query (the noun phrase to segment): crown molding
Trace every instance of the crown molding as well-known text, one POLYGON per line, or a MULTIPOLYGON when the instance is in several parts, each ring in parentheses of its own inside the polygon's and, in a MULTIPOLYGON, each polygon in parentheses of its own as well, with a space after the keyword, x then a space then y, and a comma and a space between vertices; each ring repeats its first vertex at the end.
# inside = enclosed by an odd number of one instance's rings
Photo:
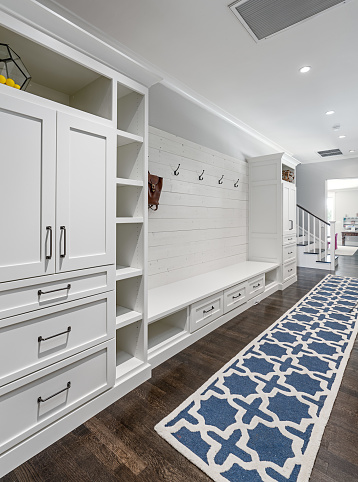
POLYGON ((122 44, 60 5, 54 0, 2 0, 0 9, 19 19, 23 22, 76 49, 115 70, 119 71, 147 87, 159 83, 234 126, 248 136, 265 145, 268 149, 267 154, 279 152, 285 152, 292 156, 284 147, 276 143, 215 104, 197 92, 139 56, 122 44))

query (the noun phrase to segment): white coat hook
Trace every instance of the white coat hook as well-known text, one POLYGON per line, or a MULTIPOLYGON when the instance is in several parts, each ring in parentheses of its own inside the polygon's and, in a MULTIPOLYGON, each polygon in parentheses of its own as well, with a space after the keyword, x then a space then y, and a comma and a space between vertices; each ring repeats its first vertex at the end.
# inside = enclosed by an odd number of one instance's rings
POLYGON ((205 171, 203 170, 201 175, 199 175, 199 180, 203 180, 203 175, 205 171))
POLYGON ((174 175, 176 176, 180 175, 179 174, 180 163, 179 163, 177 168, 174 172, 174 175))
POLYGON ((234 187, 238 187, 239 179, 234 183, 234 187))
POLYGON ((223 184, 223 180, 224 176, 223 174, 222 176, 218 182, 219 184, 223 184))

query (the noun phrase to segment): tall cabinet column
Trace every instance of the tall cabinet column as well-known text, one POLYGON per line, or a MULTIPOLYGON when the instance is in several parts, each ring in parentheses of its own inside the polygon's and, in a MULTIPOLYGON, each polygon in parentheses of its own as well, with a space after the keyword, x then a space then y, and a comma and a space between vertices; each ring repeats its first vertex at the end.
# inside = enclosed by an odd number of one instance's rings
POLYGON ((277 273, 277 279, 283 290, 297 280, 296 255, 296 200, 295 169, 300 162, 285 153, 269 155, 248 159, 249 165, 249 260, 256 261, 262 261, 278 263, 280 267, 277 273))

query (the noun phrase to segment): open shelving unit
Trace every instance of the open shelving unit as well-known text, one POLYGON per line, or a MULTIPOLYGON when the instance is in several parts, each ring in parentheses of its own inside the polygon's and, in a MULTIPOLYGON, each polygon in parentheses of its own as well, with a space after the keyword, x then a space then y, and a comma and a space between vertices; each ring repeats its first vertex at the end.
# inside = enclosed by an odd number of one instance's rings
POLYGON ((116 336, 117 351, 116 360, 117 380, 147 362, 147 340, 145 279, 146 239, 146 231, 147 208, 144 187, 147 174, 146 164, 147 160, 146 134, 146 100, 144 94, 117 82, 116 87, 116 126, 117 130, 116 173, 116 336))
POLYGON ((15 32, 0 26, 0 35, 2 42, 10 44, 14 51, 19 53, 30 73, 32 78, 25 92, 99 117, 111 121, 113 114, 112 102, 113 84, 112 79, 98 72, 31 40, 27 39, 15 32))
POLYGON ((117 328, 116 333, 116 378, 119 379, 134 370, 138 368, 145 363, 146 355, 144 349, 144 322, 141 320, 117 328))
POLYGON ((177 312, 155 321, 154 321, 148 325, 148 360, 167 350, 182 337, 189 336, 188 327, 188 309, 186 308, 177 312))

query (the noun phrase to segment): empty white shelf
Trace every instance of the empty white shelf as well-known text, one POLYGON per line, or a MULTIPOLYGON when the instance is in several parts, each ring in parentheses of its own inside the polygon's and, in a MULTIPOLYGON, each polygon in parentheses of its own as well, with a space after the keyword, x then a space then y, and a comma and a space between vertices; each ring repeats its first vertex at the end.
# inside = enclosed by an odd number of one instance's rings
POLYGON ((116 280, 119 280, 131 278, 136 276, 140 276, 144 273, 142 269, 129 267, 117 265, 116 268, 116 280))
POLYGON ((130 223, 135 224, 139 224, 143 223, 143 217, 117 217, 116 219, 116 223, 119 224, 128 224, 130 223))
POLYGON ((117 352, 116 361, 116 378, 118 379, 144 364, 143 361, 123 351, 117 352))
POLYGON ((122 186, 128 186, 143 187, 143 181, 137 180, 128 179, 124 178, 116 178, 116 184, 122 186))
POLYGON ((143 143, 143 137, 138 135, 127 132, 121 130, 117 130, 117 147, 121 146, 135 142, 143 143))
POLYGON ((120 306, 117 305, 116 310, 116 328, 120 328, 128 325, 137 321, 140 321, 142 318, 142 314, 136 311, 120 306))
POLYGON ((184 329, 170 325, 161 320, 148 326, 149 331, 148 336, 148 352, 155 350, 172 341, 177 338, 188 334, 184 329))

